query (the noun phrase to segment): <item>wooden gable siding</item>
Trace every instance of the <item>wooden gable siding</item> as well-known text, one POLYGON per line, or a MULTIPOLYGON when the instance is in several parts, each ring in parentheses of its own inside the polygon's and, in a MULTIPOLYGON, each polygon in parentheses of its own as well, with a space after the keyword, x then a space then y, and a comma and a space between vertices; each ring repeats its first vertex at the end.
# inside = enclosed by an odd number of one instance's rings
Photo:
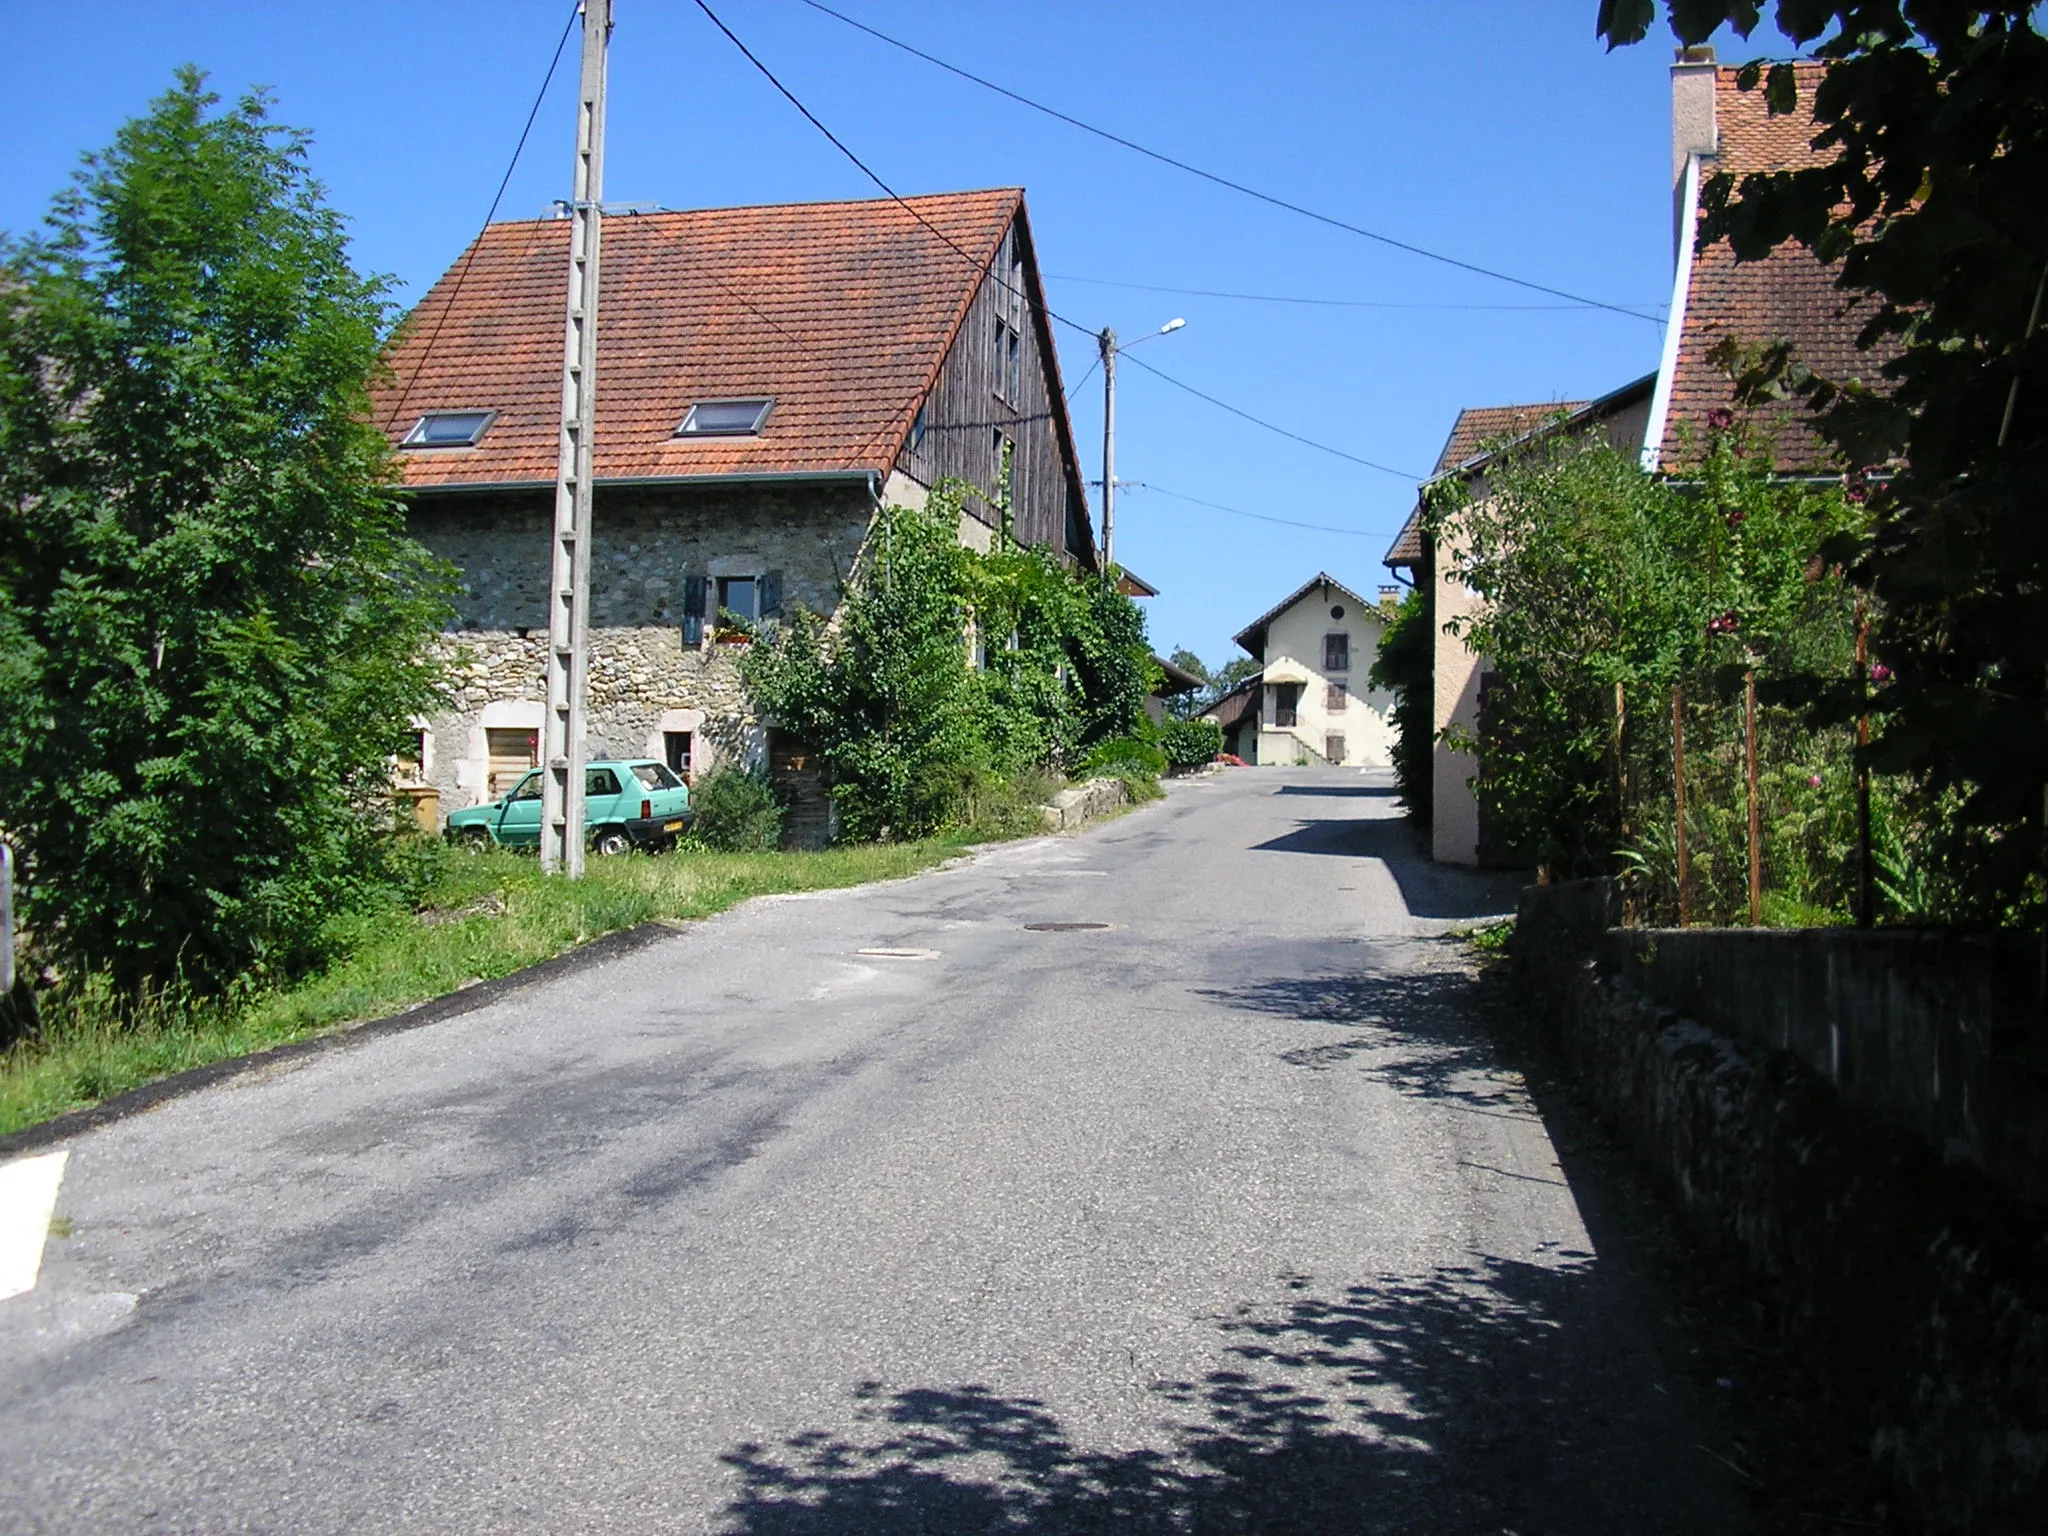
POLYGON ((1024 546, 1048 545, 1063 558, 1073 558, 1086 543, 1073 523, 1087 515, 1073 489, 1073 478, 1058 423, 1050 369, 1042 347, 1043 319, 1034 313, 1036 285, 1027 279, 1028 244, 1019 224, 1010 225, 924 403, 922 433, 914 429, 897 462, 902 473, 928 487, 949 476, 970 486, 967 512, 993 528, 1001 522, 995 503, 999 482, 998 432, 1012 442, 1011 506, 1014 535, 1024 546), (998 335, 1016 335, 1020 346, 1016 400, 1006 399, 1002 381, 1007 359, 998 355, 998 335))

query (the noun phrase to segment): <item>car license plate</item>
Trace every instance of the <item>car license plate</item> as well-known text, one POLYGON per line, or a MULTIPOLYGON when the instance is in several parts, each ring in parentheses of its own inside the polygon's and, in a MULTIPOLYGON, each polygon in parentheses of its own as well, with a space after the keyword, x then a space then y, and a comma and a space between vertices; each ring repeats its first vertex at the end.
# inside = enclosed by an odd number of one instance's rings
POLYGON ((683 826, 683 822, 679 820, 675 820, 664 823, 664 831, 670 833, 680 832, 683 826))

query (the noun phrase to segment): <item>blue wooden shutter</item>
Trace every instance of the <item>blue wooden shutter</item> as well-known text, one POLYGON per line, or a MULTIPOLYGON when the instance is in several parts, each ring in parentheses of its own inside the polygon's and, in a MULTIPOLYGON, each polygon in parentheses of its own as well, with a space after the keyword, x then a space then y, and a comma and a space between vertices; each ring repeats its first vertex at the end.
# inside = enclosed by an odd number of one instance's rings
POLYGON ((760 615, 764 618, 777 617, 781 614, 783 597, 783 573, 778 570, 770 570, 762 577, 760 589, 760 615))

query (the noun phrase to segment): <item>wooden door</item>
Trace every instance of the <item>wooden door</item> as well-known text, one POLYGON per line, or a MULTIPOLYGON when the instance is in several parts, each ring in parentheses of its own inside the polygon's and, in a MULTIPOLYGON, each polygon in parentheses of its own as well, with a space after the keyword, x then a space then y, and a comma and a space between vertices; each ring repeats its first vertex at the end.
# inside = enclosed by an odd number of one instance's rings
POLYGON ((496 800, 506 795, 527 771, 538 765, 538 731, 527 728, 489 728, 485 732, 488 762, 487 799, 496 800))

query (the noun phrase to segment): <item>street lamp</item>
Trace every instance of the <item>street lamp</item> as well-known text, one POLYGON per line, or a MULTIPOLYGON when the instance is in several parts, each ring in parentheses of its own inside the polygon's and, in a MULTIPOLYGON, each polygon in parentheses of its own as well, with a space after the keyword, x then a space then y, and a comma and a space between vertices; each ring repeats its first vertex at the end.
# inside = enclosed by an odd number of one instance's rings
POLYGON ((1157 336, 1171 333, 1185 327, 1185 318, 1175 317, 1152 332, 1120 347, 1113 328, 1105 327, 1098 337, 1105 381, 1104 435, 1103 444, 1103 518, 1102 563, 1105 573, 1113 563, 1114 499, 1116 481, 1114 471, 1115 401, 1115 360, 1118 354, 1157 336))

